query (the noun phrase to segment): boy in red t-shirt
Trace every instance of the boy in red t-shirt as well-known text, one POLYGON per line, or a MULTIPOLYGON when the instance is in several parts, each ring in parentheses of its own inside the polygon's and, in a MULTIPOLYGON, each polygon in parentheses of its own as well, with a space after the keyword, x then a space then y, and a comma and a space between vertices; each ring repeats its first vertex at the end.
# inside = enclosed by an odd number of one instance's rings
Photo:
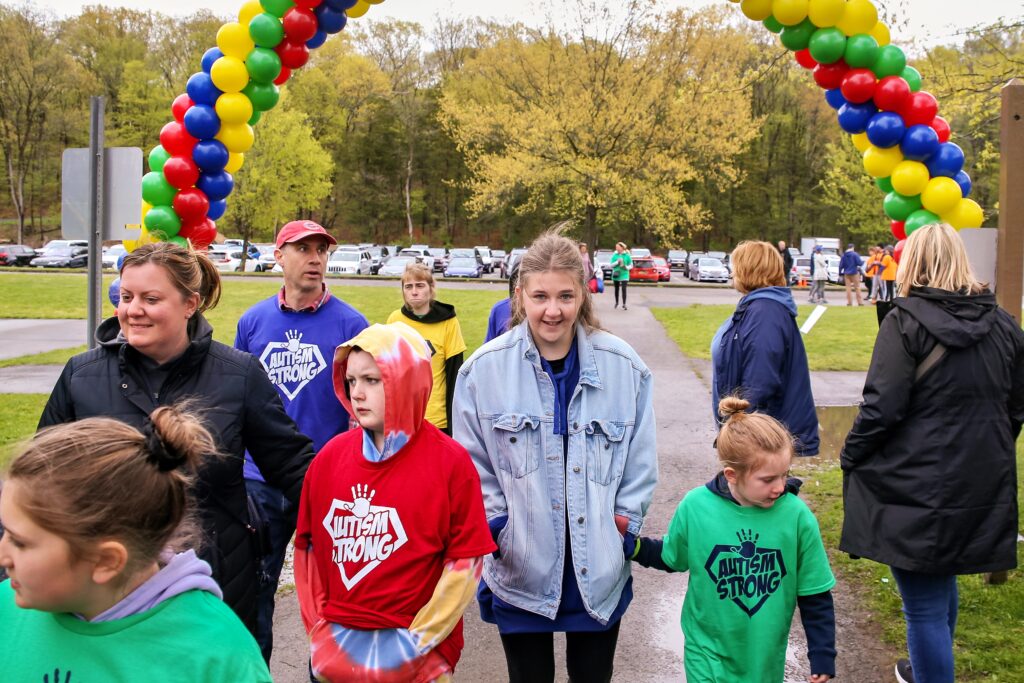
POLYGON ((320 681, 415 682, 448 681, 463 648, 462 615, 479 584, 483 556, 496 550, 486 521, 478 475, 466 450, 423 419, 433 383, 428 344, 410 327, 401 322, 371 326, 337 349, 333 365, 336 396, 363 429, 344 432, 327 443, 311 464, 304 481, 295 542, 295 578, 302 616, 311 640, 311 672, 320 681))

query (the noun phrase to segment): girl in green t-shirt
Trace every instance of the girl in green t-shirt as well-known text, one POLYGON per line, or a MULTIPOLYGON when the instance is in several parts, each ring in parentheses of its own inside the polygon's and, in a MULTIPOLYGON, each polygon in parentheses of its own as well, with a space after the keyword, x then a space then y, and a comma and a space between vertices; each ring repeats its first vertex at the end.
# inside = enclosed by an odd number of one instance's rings
POLYGON ((615 252, 612 256, 610 261, 612 268, 612 277, 615 293, 615 307, 617 308, 619 304, 620 289, 621 289, 622 309, 626 310, 627 287, 630 277, 630 272, 633 266, 631 256, 626 246, 623 242, 618 242, 615 248, 615 252))
POLYGON ((725 418, 716 444, 723 469, 710 482, 689 492, 679 505, 663 539, 641 538, 632 558, 644 566, 670 571, 691 571, 682 612, 685 675, 688 683, 783 681, 788 637, 794 610, 798 605, 807 640, 811 683, 824 683, 835 676, 835 619, 831 591, 834 582, 815 517, 796 494, 801 481, 787 478, 794 451, 792 436, 781 423, 766 414, 748 413, 749 402, 728 396, 719 403, 719 414, 725 418))

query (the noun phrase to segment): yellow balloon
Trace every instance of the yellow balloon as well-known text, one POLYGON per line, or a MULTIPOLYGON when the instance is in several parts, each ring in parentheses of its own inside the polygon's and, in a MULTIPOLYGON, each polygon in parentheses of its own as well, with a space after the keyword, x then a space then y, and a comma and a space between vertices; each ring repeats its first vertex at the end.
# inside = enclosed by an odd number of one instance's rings
POLYGON ((243 26, 248 26, 252 19, 265 11, 258 0, 249 0, 240 8, 238 15, 238 22, 243 26))
POLYGON ((141 213, 140 222, 141 223, 145 216, 152 207, 153 206, 144 200, 142 202, 142 209, 141 213))
POLYGON ((216 60, 212 66, 210 76, 215 86, 225 93, 238 93, 249 83, 249 75, 243 60, 235 57, 225 55, 216 60))
POLYGON ((230 152, 228 162, 225 167, 225 170, 233 174, 237 172, 242 167, 244 160, 244 154, 237 152, 230 152))
POLYGON ((861 133, 857 134, 852 134, 850 137, 854 145, 859 151, 863 153, 871 146, 866 133, 861 133))
POLYGON ((249 150, 252 146, 254 142, 254 134, 251 126, 244 124, 226 125, 222 125, 220 130, 215 137, 223 143, 229 152, 243 153, 249 150))
POLYGON ((358 2, 352 7, 344 11, 348 18, 359 18, 366 14, 370 6, 366 0, 358 0, 358 2))
POLYGON ((922 162, 905 160, 897 164, 892 171, 891 180, 894 190, 900 194, 909 197, 921 194, 928 185, 930 175, 926 166, 922 162))
POLYGON ((942 216, 942 219, 956 229, 971 228, 976 228, 981 227, 984 219, 984 211, 978 203, 971 199, 967 198, 963 198, 952 211, 942 216))
POLYGON ((886 177, 891 175, 895 167, 903 160, 903 156, 898 146, 887 148, 879 148, 872 145, 863 153, 863 162, 865 170, 873 177, 878 178, 886 177))
POLYGON ((940 215, 948 213, 958 206, 962 198, 962 190, 958 183, 951 178, 939 176, 931 179, 921 194, 922 205, 928 210, 940 215))
POLYGON ((784 26, 793 26, 802 22, 808 16, 808 10, 809 0, 773 0, 772 7, 772 13, 776 19, 784 26))
POLYGON ((870 0, 848 0, 845 11, 841 19, 835 25, 848 36, 869 32, 878 22, 878 14, 877 10, 870 0))
POLYGON ((365 0, 368 4, 375 5, 380 4, 384 1, 382 0, 365 0))
POLYGON ((808 8, 808 17, 814 25, 820 28, 835 27, 842 18, 846 8, 846 4, 844 0, 810 0, 808 8))
POLYGON ((891 36, 890 31, 887 25, 880 21, 878 21, 868 34, 875 38, 879 46, 883 47, 891 43, 891 36))
POLYGON ((216 42, 218 47, 224 55, 230 56, 242 60, 256 47, 251 38, 247 27, 239 23, 229 23, 224 25, 217 31, 216 42))
POLYGON ((215 106, 216 112, 222 123, 227 125, 247 123, 253 113, 253 105, 249 99, 245 94, 238 92, 226 92, 217 99, 215 106))
POLYGON ((756 21, 762 21, 770 16, 772 12, 773 0, 741 0, 741 11, 750 19, 756 21))

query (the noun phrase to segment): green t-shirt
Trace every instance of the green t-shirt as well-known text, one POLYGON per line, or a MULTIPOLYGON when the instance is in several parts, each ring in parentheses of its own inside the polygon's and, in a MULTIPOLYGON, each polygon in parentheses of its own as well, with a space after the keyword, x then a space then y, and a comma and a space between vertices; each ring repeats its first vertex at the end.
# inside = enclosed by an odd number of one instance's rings
POLYGON ((742 507, 702 487, 690 491, 677 508, 664 539, 662 559, 677 571, 691 571, 681 619, 685 640, 684 663, 688 683, 718 682, 722 681, 760 683, 783 680, 787 642, 797 597, 829 591, 835 583, 824 549, 817 521, 804 502, 791 493, 781 496, 771 508, 742 507))
POLYGON ((629 270, 632 265, 631 255, 627 252, 619 253, 617 252, 612 255, 610 262, 613 268, 612 273, 612 281, 628 281, 630 278, 629 270))
POLYGON ((4 640, 0 652, 0 680, 39 683, 45 680, 76 683, 103 683, 137 681, 187 681, 194 683, 268 683, 272 680, 254 639, 230 608, 210 592, 195 590, 180 594, 144 612, 114 621, 95 623, 83 621, 69 614, 52 613, 20 608, 15 603, 15 596, 8 580, 0 584, 0 620, 4 640))

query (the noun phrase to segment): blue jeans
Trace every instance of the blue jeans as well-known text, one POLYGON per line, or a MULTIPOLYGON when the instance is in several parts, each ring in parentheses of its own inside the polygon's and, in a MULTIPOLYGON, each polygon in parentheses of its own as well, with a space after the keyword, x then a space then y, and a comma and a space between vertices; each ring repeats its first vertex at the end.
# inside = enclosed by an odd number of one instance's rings
POLYGON ((265 660, 269 665, 273 644, 273 619, 276 591, 288 544, 294 533, 296 525, 295 513, 281 491, 270 486, 264 482, 246 479, 245 483, 247 491, 258 507, 261 515, 269 530, 271 553, 262 558, 261 567, 265 580, 259 584, 257 592, 257 622, 256 639, 265 660))
POLYGON ((953 641, 958 611, 957 577, 953 575, 936 575, 913 572, 890 567, 903 601, 903 610, 906 622, 909 656, 914 676, 915 683, 954 683, 953 641))

